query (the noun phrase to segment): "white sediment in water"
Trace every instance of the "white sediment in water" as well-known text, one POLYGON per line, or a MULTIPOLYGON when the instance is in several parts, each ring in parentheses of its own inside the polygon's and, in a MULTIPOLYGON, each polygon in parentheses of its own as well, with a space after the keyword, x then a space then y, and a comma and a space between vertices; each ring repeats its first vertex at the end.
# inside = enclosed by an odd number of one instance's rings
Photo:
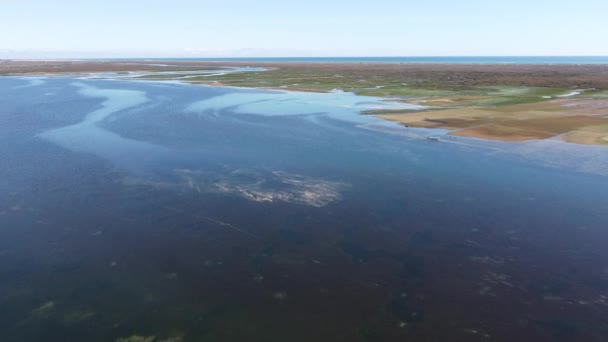
POLYGON ((72 125, 50 130, 43 132, 39 136, 72 151, 91 153, 106 158, 123 166, 136 165, 159 154, 168 152, 163 147, 148 143, 125 138, 100 126, 102 122, 117 112, 138 106, 149 101, 144 92, 131 90, 109 89, 101 89, 80 83, 72 84, 80 88, 79 93, 87 97, 105 98, 101 108, 87 114, 81 122, 72 125))
MULTIPOLYGON (((228 67, 218 70, 204 70, 176 71, 166 71, 130 72, 123 73, 121 72, 96 72, 72 75, 75 77, 81 79, 99 79, 122 80, 141 80, 137 78, 144 76, 150 77, 157 76, 162 77, 170 75, 174 77, 168 79, 160 78, 158 80, 150 79, 146 79, 146 81, 167 82, 178 82, 196 77, 204 77, 221 76, 234 73, 247 72, 254 72, 267 70, 265 68, 251 67, 228 67)), ((51 77, 54 75, 49 75, 47 76, 51 77)))
POLYGON ((565 94, 557 96, 560 97, 570 97, 578 95, 582 94, 581 93, 580 91, 572 91, 572 92, 565 94))
POLYGON ((45 79, 41 77, 18 77, 18 79, 23 80, 28 82, 28 84, 24 85, 16 86, 15 89, 20 89, 32 87, 40 86, 46 83, 45 79))
POLYGON ((200 193, 218 193, 241 197, 250 201, 263 203, 282 202, 318 207, 322 207, 342 199, 342 192, 350 187, 349 183, 340 182, 281 171, 271 171, 252 168, 250 169, 227 169, 219 173, 193 169, 178 169, 174 170, 177 180, 153 180, 145 178, 129 177, 124 179, 125 185, 146 185, 162 189, 181 191, 192 191, 200 193))
POLYGON ((314 114, 321 114, 328 115, 334 118, 357 122, 370 122, 378 119, 353 114, 367 110, 393 110, 406 109, 415 110, 425 108, 424 106, 417 105, 394 101, 387 101, 380 98, 364 96, 358 96, 352 93, 338 91, 329 93, 268 91, 266 92, 232 93, 196 102, 188 106, 187 110, 192 112, 205 113, 213 112, 218 113, 222 110, 230 108, 233 112, 269 116, 280 116, 314 114))
MULTIPOLYGON (((157 145, 127 138, 103 128, 103 122, 125 110, 139 106, 149 101, 144 91, 113 89, 101 89, 82 83, 74 83, 79 89, 80 94, 87 97, 104 99, 100 108, 87 114, 81 121, 75 124, 43 132, 39 136, 72 151, 90 153, 109 160, 118 166, 130 169, 137 169, 150 161, 154 162, 179 152, 157 145)), ((188 170, 176 170, 178 181, 174 183, 141 179, 136 183, 191 190, 199 192, 225 193, 242 197, 255 202, 285 202, 320 207, 341 199, 340 192, 347 184, 278 171, 272 172, 260 172, 245 170, 234 170, 221 175, 188 170)), ((275 103, 288 102, 292 99, 279 92, 270 93, 271 99, 267 98, 268 93, 263 92, 258 94, 235 94, 229 97, 231 101, 227 104, 224 96, 210 98, 210 102, 218 101, 218 109, 244 102, 250 105, 259 101, 269 101, 275 103)), ((252 106, 255 111, 266 111, 265 106, 258 107, 252 106)), ((294 108, 292 103, 281 108, 294 108)), ((287 111, 287 115, 296 113, 287 111)))
POLYGON ((267 172, 260 172, 255 170, 241 169, 235 170, 222 175, 217 175, 210 177, 206 174, 199 171, 183 169, 175 171, 178 176, 184 180, 183 184, 199 192, 216 192, 236 195, 255 202, 285 202, 320 207, 341 199, 341 191, 349 186, 345 183, 332 181, 279 171, 267 172))
POLYGON ((374 122, 358 125, 361 128, 401 136, 406 138, 423 140, 430 135, 441 136, 441 144, 448 144, 457 145, 467 148, 483 150, 493 153, 508 155, 527 160, 535 164, 593 174, 608 176, 608 155, 606 146, 595 146, 570 143, 556 139, 534 140, 519 142, 505 142, 449 135, 450 130, 422 128, 407 128, 400 125, 392 125, 392 123, 374 122))

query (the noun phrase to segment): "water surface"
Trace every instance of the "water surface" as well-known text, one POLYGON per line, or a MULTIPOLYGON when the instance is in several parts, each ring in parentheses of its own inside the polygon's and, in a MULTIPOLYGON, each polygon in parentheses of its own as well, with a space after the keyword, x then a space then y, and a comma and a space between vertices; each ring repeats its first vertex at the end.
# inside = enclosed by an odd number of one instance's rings
POLYGON ((460 138, 429 141, 427 131, 405 128, 357 113, 364 109, 410 105, 341 93, 320 94, 66 77, 62 78, 0 78, 0 332, 3 341, 111 341, 135 335, 186 341, 514 341, 604 341, 608 336, 608 231, 608 149, 591 147, 548 141, 511 144, 460 138))
POLYGON ((210 57, 208 58, 164 58, 158 60, 218 61, 239 61, 262 62, 279 62, 332 63, 426 63, 453 64, 608 64, 608 56, 396 56, 392 57, 243 57, 221 58, 210 57))

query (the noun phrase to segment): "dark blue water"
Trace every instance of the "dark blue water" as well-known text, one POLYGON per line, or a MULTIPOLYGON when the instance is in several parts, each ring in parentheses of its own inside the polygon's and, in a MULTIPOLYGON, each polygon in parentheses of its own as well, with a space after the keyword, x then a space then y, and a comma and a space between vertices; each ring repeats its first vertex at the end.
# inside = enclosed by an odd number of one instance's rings
POLYGON ((213 57, 205 58, 162 58, 157 60, 211 61, 238 61, 261 62, 302 62, 325 63, 415 63, 464 64, 608 64, 608 56, 430 56, 412 57, 405 56, 401 57, 240 57, 218 58, 213 57))
POLYGON ((346 94, 290 93, 175 84, 101 80, 0 78, 0 333, 2 341, 112 341, 137 336, 176 341, 514 341, 604 341, 608 336, 608 203, 607 149, 552 143, 503 144, 464 139, 437 143, 424 138, 427 134, 356 114, 367 106, 385 105, 379 100, 346 94))

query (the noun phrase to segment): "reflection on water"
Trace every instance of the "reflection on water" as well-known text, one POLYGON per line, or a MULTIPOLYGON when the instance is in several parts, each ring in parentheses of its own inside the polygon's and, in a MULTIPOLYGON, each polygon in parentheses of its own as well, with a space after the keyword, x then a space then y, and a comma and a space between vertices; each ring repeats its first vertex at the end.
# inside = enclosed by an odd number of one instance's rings
POLYGON ((428 141, 428 131, 400 127, 356 112, 377 107, 417 109, 411 105, 342 93, 317 94, 125 81, 48 78, 36 83, 22 78, 0 78, 0 236, 0 332, 2 341, 437 341, 604 341, 608 336, 608 252, 607 151, 601 147, 585 147, 550 141, 509 144, 462 138, 428 141))

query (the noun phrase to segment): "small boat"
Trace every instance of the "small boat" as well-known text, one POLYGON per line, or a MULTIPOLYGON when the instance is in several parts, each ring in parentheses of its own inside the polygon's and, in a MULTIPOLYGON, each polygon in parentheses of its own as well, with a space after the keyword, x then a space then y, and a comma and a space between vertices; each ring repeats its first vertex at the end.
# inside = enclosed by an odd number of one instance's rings
POLYGON ((429 140, 431 140, 439 142, 440 140, 440 138, 436 136, 427 136, 426 138, 429 140))

